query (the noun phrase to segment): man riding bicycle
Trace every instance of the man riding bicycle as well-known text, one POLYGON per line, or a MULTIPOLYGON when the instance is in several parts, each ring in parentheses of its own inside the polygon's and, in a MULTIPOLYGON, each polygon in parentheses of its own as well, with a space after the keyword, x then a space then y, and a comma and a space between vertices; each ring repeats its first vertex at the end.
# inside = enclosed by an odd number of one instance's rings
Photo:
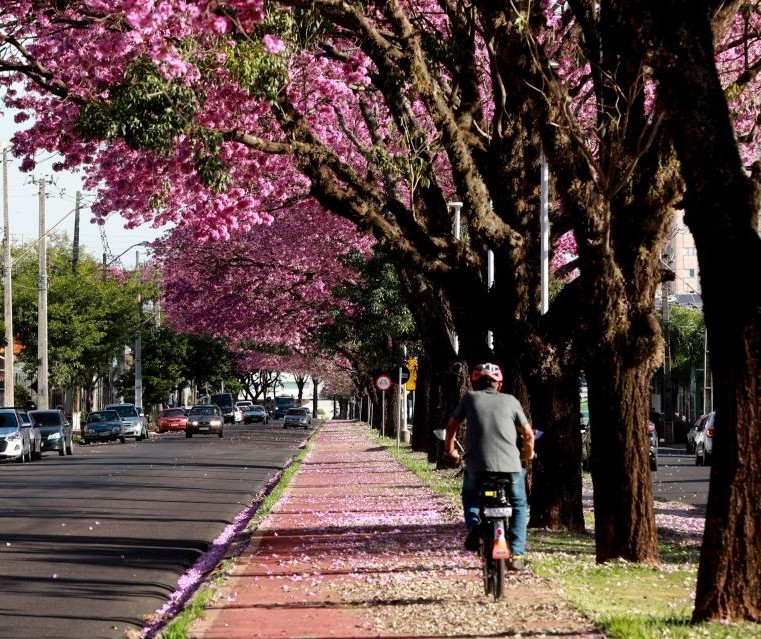
POLYGON ((473 389, 464 395, 449 421, 446 429, 445 450, 447 455, 456 461, 460 461, 460 454, 455 448, 455 436, 460 425, 467 420, 464 449, 467 464, 463 473, 462 501, 466 526, 468 530, 464 543, 467 550, 478 550, 480 521, 478 487, 483 476, 497 473, 509 480, 508 496, 512 511, 508 532, 512 557, 508 565, 513 571, 525 568, 525 555, 527 520, 527 504, 524 463, 534 458, 534 433, 517 398, 501 391, 503 375, 498 365, 484 362, 474 368, 471 378, 473 389))

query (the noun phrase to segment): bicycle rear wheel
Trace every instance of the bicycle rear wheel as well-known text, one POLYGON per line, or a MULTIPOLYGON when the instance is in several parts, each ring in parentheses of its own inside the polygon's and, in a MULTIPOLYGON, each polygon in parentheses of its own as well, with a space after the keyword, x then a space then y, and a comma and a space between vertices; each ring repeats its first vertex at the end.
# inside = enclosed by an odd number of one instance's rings
POLYGON ((505 589, 505 581, 506 559, 493 559, 491 560, 493 567, 493 580, 492 578, 493 588, 492 590, 495 601, 503 597, 505 589))

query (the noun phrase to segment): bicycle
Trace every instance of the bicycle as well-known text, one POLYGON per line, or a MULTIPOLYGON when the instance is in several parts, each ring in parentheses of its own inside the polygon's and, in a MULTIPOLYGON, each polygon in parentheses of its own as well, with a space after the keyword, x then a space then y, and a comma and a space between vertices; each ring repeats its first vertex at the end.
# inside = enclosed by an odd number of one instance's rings
POLYGON ((480 508, 480 529, 478 554, 481 558, 484 589, 486 595, 492 594, 495 601, 503 597, 505 589, 505 581, 506 563, 512 557, 506 535, 512 513, 512 509, 507 496, 507 490, 510 480, 493 474, 481 480, 479 486, 480 508))
MULTIPOLYGON (((479 497, 480 525, 478 554, 481 559, 484 590, 486 595, 492 594, 496 601, 504 595, 506 566, 511 554, 506 535, 513 509, 509 504, 506 488, 510 479, 496 475, 491 475, 481 480, 479 487, 479 497)), ((440 443, 439 449, 445 438, 445 429, 436 429, 433 433, 440 443)), ((465 453, 459 441, 455 440, 455 444, 460 452, 465 453)), ((461 473, 464 467, 464 461, 461 457, 459 465, 461 473)))

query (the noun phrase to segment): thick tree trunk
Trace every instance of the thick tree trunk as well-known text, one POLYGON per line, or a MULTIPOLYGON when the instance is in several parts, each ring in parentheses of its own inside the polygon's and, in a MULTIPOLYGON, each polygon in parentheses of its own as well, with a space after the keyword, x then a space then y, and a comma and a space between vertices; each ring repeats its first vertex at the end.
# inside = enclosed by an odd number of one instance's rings
POLYGON ((566 378, 543 384, 532 393, 532 426, 543 433, 534 446, 538 457, 532 464, 529 526, 533 528, 546 528, 554 530, 567 530, 580 532, 585 530, 582 501, 581 470, 580 405, 578 376, 574 374, 566 378))
POLYGON ((604 361, 589 365, 586 371, 588 379, 591 435, 591 466, 594 495, 596 558, 599 563, 618 558, 645 563, 655 563, 658 559, 657 530, 655 524, 648 453, 649 445, 647 430, 650 376, 635 368, 623 368, 617 359, 605 365, 604 361))
POLYGON ((648 43, 646 54, 655 74, 686 184, 685 220, 694 236, 698 253, 705 318, 712 361, 714 404, 717 411, 711 478, 693 620, 740 619, 761 622, 761 455, 761 428, 757 419, 761 411, 761 282, 756 276, 761 250, 758 234, 759 192, 759 166, 753 168, 753 181, 749 180, 743 167, 724 92, 717 73, 714 47, 715 31, 720 34, 721 17, 718 13, 713 25, 707 12, 669 11, 660 3, 646 3, 647 13, 638 8, 630 18, 634 29, 639 29, 639 41, 648 43), (742 290, 730 284, 743 277, 742 290))

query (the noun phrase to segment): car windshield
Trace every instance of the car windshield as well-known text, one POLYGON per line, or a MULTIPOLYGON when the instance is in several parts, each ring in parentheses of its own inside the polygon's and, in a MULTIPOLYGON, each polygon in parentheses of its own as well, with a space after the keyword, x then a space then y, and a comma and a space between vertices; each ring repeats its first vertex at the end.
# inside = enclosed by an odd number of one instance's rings
POLYGON ((20 412, 18 413, 20 417, 22 422, 26 425, 31 425, 31 420, 27 413, 25 412, 20 412))
POLYGON ((15 414, 10 412, 2 412, 0 415, 0 427, 8 427, 17 428, 18 424, 17 419, 15 414))
POLYGON ((161 417, 176 417, 185 415, 184 409, 178 408, 172 409, 166 409, 161 412, 161 417))
POLYGON ((254 412, 264 412, 264 406, 254 405, 248 408, 249 411, 254 412))
POLYGON ((212 406, 195 406, 190 410, 190 415, 215 415, 217 411, 216 407, 212 406))
POLYGON ((116 411, 121 418, 130 417, 139 417, 137 410, 134 406, 128 405, 122 406, 116 406, 112 407, 112 410, 116 411))
POLYGON ((103 411, 90 413, 87 418, 87 423, 118 420, 119 416, 117 412, 112 410, 107 411, 103 411))
POLYGON ((305 416, 307 413, 306 409, 300 408, 296 408, 294 409, 289 409, 287 412, 288 415, 298 415, 305 416))
POLYGON ((30 414, 38 425, 45 426, 61 426, 63 422, 62 421, 61 414, 57 411, 36 411, 30 414))

